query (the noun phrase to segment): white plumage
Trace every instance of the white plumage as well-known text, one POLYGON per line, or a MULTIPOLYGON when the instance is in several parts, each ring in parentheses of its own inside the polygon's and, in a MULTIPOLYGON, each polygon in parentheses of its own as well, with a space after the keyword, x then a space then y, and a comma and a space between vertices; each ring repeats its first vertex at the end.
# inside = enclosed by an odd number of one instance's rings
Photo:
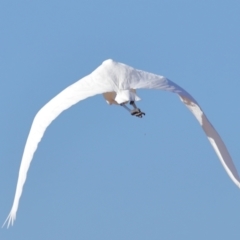
POLYGON ((103 94, 109 104, 125 104, 130 101, 136 101, 140 100, 136 93, 136 89, 156 89, 169 91, 178 94, 181 100, 193 114, 199 122, 217 155, 228 174, 235 184, 240 188, 240 179, 233 162, 223 141, 217 132, 211 124, 202 110, 194 98, 186 91, 176 84, 164 77, 136 69, 121 63, 119 63, 109 59, 105 61, 95 70, 90 74, 71 85, 61 92, 51 100, 43 107, 39 110, 34 119, 26 143, 21 162, 15 196, 11 210, 3 226, 7 223, 7 227, 13 225, 16 215, 24 184, 26 180, 28 170, 34 154, 41 139, 46 129, 57 116, 67 109, 80 101, 97 94, 103 94))

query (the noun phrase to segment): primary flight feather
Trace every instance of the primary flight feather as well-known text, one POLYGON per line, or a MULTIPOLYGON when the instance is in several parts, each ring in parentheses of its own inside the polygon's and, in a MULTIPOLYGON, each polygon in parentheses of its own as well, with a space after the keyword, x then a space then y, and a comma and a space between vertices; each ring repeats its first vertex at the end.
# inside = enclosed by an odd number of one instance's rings
POLYGON ((19 202, 27 175, 28 170, 34 154, 40 141, 45 131, 54 119, 65 110, 69 108, 80 101, 92 96, 99 94, 103 94, 106 100, 110 104, 115 104, 120 105, 127 109, 131 114, 141 118, 145 114, 136 106, 135 102, 141 99, 136 94, 136 89, 156 89, 169 91, 178 94, 181 100, 194 115, 206 134, 212 146, 229 176, 236 185, 240 188, 240 179, 237 171, 225 145, 220 136, 209 121, 197 102, 189 93, 179 86, 165 77, 135 69, 127 65, 109 59, 105 61, 95 70, 90 74, 71 85, 62 91, 39 110, 34 119, 30 130, 24 150, 20 167, 15 195, 11 210, 3 226, 7 223, 7 227, 13 224, 16 218, 19 202), (128 103, 134 107, 132 111, 125 105, 128 103))

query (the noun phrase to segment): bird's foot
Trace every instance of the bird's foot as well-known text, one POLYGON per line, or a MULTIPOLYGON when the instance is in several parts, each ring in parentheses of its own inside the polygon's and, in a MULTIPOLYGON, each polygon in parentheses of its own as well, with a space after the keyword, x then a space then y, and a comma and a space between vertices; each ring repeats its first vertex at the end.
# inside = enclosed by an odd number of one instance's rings
POLYGON ((138 108, 136 108, 131 111, 131 115, 141 118, 142 118, 143 114, 144 115, 146 114, 144 112, 140 112, 142 111, 138 108))

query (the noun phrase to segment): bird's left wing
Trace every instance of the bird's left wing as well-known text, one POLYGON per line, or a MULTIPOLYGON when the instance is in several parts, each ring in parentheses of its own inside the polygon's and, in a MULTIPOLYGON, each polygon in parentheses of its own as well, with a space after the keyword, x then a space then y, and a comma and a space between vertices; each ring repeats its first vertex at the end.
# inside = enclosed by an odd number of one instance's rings
POLYGON ((130 76, 128 80, 129 84, 132 89, 138 89, 142 88, 147 89, 156 89, 169 91, 178 94, 181 100, 197 119, 207 136, 207 137, 216 153, 226 171, 234 183, 240 188, 240 179, 231 157, 225 145, 217 131, 216 131, 197 102, 189 93, 179 86, 165 77, 146 72, 145 71, 137 70, 126 65, 125 64, 125 68, 127 68, 130 76))
POLYGON ((51 100, 43 107, 39 111, 36 115, 33 121, 27 140, 23 154, 21 163, 19 171, 18 180, 16 189, 15 196, 11 210, 3 226, 7 223, 7 228, 11 224, 12 226, 15 220, 19 202, 27 175, 28 170, 34 154, 37 148, 38 144, 41 140, 46 129, 57 116, 70 107, 78 102, 94 95, 113 91, 111 84, 108 80, 104 78, 104 73, 102 77, 100 72, 105 72, 99 68, 89 75, 81 79, 75 83, 71 85, 61 92, 51 100))

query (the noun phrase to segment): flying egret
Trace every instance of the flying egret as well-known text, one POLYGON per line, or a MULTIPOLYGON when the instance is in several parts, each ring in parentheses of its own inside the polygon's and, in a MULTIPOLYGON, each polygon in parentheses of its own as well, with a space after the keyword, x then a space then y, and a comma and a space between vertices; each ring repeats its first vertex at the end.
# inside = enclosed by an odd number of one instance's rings
POLYGON ((127 65, 109 59, 105 61, 95 70, 91 73, 65 89, 56 96, 40 109, 33 121, 24 150, 20 167, 14 200, 11 210, 3 225, 7 223, 7 227, 13 224, 15 220, 20 198, 27 175, 28 170, 34 154, 40 141, 46 129, 57 116, 64 111, 80 101, 97 94, 103 94, 108 104, 116 104, 122 106, 134 116, 141 117, 145 115, 136 105, 136 101, 140 100, 136 93, 136 89, 156 89, 169 91, 178 94, 181 100, 197 119, 207 136, 212 146, 229 176, 236 185, 240 188, 240 179, 230 155, 224 143, 219 135, 207 118, 197 102, 189 93, 179 86, 165 77, 135 69, 127 65), (126 107, 129 102, 133 109, 126 107))

